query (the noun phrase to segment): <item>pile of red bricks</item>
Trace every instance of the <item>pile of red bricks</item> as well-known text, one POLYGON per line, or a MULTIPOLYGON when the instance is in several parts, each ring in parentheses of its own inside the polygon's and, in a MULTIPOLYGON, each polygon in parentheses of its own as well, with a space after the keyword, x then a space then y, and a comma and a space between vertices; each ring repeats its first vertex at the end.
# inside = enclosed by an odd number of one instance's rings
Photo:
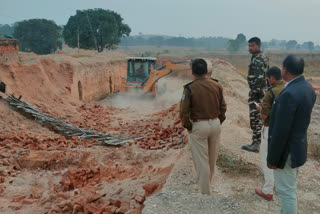
MULTIPOLYGON (((55 198, 55 204, 49 213, 66 213, 70 212, 75 213, 111 213, 122 214, 127 213, 136 214, 141 213, 146 196, 150 195, 160 188, 159 183, 150 183, 143 186, 145 193, 144 195, 134 195, 130 201, 115 199, 116 195, 120 194, 124 190, 120 188, 116 191, 111 198, 106 197, 107 193, 97 193, 97 191, 95 183, 100 182, 99 176, 102 176, 100 168, 92 169, 87 169, 84 168, 80 169, 69 169, 60 182, 65 192, 59 192, 59 190, 53 190, 59 193, 52 195, 51 200, 55 198)), ((45 203, 46 201, 41 202, 45 203)))
POLYGON ((60 182, 65 192, 66 191, 72 190, 74 189, 83 187, 88 184, 97 183, 100 181, 100 168, 98 167, 99 168, 94 168, 90 169, 86 168, 69 168, 67 174, 66 172, 63 178, 60 182))
POLYGON ((156 150, 158 149, 169 148, 173 147, 174 148, 178 148, 182 146, 186 143, 183 132, 184 128, 177 126, 172 126, 165 128, 163 128, 157 125, 150 126, 154 132, 153 134, 146 137, 138 140, 139 144, 140 147, 144 149, 156 150))
POLYGON ((11 151, 5 148, 1 148, 0 146, 0 193, 0 195, 3 190, 4 192, 5 187, 1 185, 3 183, 6 181, 7 177, 16 177, 17 173, 17 172, 21 170, 21 167, 17 160, 17 156, 16 151, 11 151))
POLYGON ((158 121, 151 124, 146 124, 144 130, 152 130, 152 134, 150 134, 146 137, 142 139, 138 140, 140 148, 154 150, 166 148, 180 148, 186 144, 187 142, 185 138, 184 129, 180 123, 180 120, 178 120, 178 105, 174 105, 170 108, 162 111, 158 113, 153 115, 153 120, 158 121))
POLYGON ((81 127, 86 128, 90 128, 104 132, 112 132, 123 136, 136 137, 146 136, 145 137, 134 142, 130 142, 129 145, 138 144, 140 148, 151 150, 155 150, 167 148, 180 148, 186 144, 184 129, 181 125, 178 119, 178 105, 174 105, 170 108, 149 116, 148 119, 130 122, 124 122, 121 118, 115 119, 113 115, 120 114, 123 110, 110 107, 103 107, 99 105, 89 105, 83 104, 80 108, 85 111, 82 116, 83 119, 77 124, 81 127), (120 125, 115 127, 109 124, 116 120, 120 125), (162 123, 165 120, 169 122, 166 124, 162 123))
POLYGON ((104 107, 96 104, 92 105, 84 104, 80 106, 79 110, 81 114, 80 120, 74 121, 74 124, 80 127, 80 128, 84 128, 88 129, 88 128, 99 131, 104 133, 108 132, 114 128, 109 124, 114 120, 114 115, 116 114, 120 114, 122 110, 111 107, 104 107))
POLYGON ((90 186, 79 190, 78 189, 72 192, 60 192, 56 194, 52 195, 46 200, 42 200, 43 204, 50 202, 51 204, 50 200, 54 200, 54 204, 51 209, 49 213, 87 213, 98 214, 106 213, 110 214, 141 213, 142 204, 144 200, 144 195, 140 199, 139 196, 133 197, 132 202, 124 201, 112 198, 106 198, 106 193, 98 194, 94 187, 90 186))

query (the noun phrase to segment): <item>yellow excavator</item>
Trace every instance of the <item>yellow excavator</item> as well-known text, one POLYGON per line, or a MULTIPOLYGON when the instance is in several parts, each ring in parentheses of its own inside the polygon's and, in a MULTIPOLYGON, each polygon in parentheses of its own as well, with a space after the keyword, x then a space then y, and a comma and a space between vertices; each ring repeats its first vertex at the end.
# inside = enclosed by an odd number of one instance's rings
POLYGON ((142 92, 142 94, 150 94, 154 95, 154 96, 160 92, 160 88, 157 85, 158 80, 163 77, 173 72, 178 71, 184 71, 191 70, 190 65, 190 60, 173 62, 173 61, 166 62, 162 65, 158 65, 157 58, 149 57, 126 57, 127 65, 127 77, 122 79, 121 93, 134 92, 142 92))

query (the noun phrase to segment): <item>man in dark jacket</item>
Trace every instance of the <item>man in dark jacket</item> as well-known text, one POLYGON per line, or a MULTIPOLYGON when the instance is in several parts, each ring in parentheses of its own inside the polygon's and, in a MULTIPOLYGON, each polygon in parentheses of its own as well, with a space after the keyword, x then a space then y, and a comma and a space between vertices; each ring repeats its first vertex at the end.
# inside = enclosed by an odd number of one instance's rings
POLYGON ((297 213, 297 195, 296 197, 298 167, 302 166, 306 162, 307 154, 307 130, 310 122, 312 110, 316 99, 316 95, 313 88, 305 79, 303 75, 304 67, 304 59, 293 55, 288 55, 283 62, 282 77, 287 83, 284 90, 276 99, 272 107, 269 130, 268 147, 267 164, 270 169, 274 169, 274 180, 276 189, 282 204, 281 213, 288 213, 293 214, 297 213))

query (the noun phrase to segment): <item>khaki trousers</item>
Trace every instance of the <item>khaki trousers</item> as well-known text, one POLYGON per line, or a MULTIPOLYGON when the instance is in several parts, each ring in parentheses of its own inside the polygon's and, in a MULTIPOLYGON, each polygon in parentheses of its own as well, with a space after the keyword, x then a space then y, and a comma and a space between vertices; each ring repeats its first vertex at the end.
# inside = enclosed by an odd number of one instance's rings
POLYGON ((273 174, 274 170, 267 167, 267 161, 268 143, 268 135, 269 127, 262 126, 261 139, 261 144, 260 148, 261 156, 261 164, 264 174, 264 180, 265 182, 263 186, 262 191, 265 194, 273 194, 274 184, 274 176, 273 174))
POLYGON ((220 142, 220 138, 221 128, 219 119, 212 120, 206 120, 198 122, 194 122, 192 131, 189 135, 189 141, 191 149, 194 164, 198 179, 199 187, 201 193, 210 195, 210 185, 216 166, 216 162, 218 154, 218 146, 220 142))

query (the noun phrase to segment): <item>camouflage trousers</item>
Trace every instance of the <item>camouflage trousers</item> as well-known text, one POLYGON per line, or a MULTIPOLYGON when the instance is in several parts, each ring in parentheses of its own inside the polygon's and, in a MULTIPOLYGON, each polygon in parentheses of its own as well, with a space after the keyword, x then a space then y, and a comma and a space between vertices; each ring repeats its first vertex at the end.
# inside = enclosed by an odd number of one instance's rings
POLYGON ((252 143, 259 144, 261 143, 261 136, 262 122, 260 118, 260 113, 256 108, 256 106, 254 102, 259 103, 261 102, 264 96, 264 92, 260 92, 252 91, 252 89, 249 93, 249 100, 248 98, 249 110, 250 122, 250 126, 253 132, 252 139, 252 143))

